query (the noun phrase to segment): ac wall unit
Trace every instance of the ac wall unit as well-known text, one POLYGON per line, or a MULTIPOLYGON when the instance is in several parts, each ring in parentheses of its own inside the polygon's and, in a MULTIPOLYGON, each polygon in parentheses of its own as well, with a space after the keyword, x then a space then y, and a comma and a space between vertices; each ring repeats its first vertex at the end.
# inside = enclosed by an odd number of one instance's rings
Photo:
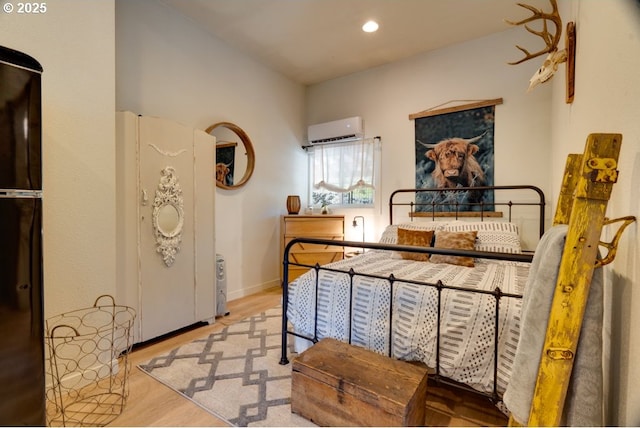
POLYGON ((342 142, 362 138, 364 137, 364 133, 363 118, 359 117, 352 117, 319 124, 312 125, 308 127, 308 143, 315 144, 331 143, 342 142))

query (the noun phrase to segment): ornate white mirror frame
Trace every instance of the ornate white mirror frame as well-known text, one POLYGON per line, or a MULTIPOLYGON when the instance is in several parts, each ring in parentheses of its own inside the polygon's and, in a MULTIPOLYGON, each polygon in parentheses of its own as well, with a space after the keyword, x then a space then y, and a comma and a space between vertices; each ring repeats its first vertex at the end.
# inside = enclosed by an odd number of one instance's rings
POLYGON ((173 167, 167 166, 161 172, 162 175, 155 193, 152 216, 153 228, 157 246, 156 251, 162 255, 164 263, 169 268, 175 260, 176 255, 179 251, 181 242, 184 222, 184 203, 181 188, 173 167))

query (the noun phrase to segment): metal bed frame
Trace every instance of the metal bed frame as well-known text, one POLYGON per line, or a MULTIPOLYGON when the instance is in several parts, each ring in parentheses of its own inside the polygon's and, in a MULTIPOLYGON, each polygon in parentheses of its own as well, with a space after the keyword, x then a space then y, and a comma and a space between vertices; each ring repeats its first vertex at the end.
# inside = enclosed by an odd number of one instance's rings
POLYGON ((539 236, 543 236, 545 229, 545 196, 542 190, 536 186, 528 185, 511 185, 509 186, 488 186, 448 188, 414 189, 398 189, 391 193, 389 200, 389 224, 393 224, 394 207, 402 206, 406 206, 410 207, 409 217, 413 220, 417 215, 416 207, 421 207, 428 208, 421 212, 423 217, 431 217, 432 221, 437 217, 443 217, 443 211, 437 210, 440 207, 447 207, 446 216, 457 219, 467 213, 460 210, 460 206, 470 206, 476 209, 473 212, 482 220, 489 216, 489 213, 495 212, 495 207, 506 207, 508 221, 512 221, 513 208, 520 206, 535 206, 539 207, 539 236), (474 191, 489 191, 516 190, 521 191, 530 190, 535 193, 538 198, 538 202, 514 202, 510 200, 503 202, 484 202, 446 203, 432 202, 428 203, 404 202, 394 202, 395 197, 402 194, 411 193, 417 195, 421 193, 435 194, 459 193, 473 190, 474 191))
MULTIPOLYGON (((393 302, 394 284, 399 281, 405 283, 416 284, 435 288, 437 292, 438 308, 438 316, 436 342, 436 366, 430 377, 438 383, 446 384, 488 397, 494 404, 502 399, 497 389, 498 353, 498 341, 500 304, 501 298, 512 298, 521 299, 522 295, 502 292, 497 286, 493 291, 470 289, 462 287, 446 285, 439 280, 433 283, 397 278, 392 274, 386 277, 355 272, 352 268, 348 271, 316 265, 307 265, 289 261, 290 248, 299 243, 316 244, 357 248, 472 257, 485 259, 530 262, 534 256, 530 253, 515 254, 418 247, 412 246, 350 241, 338 241, 327 239, 303 238, 295 238, 285 246, 283 262, 283 302, 281 356, 280 364, 288 364, 287 345, 288 334, 315 342, 319 341, 316 327, 312 338, 290 330, 287 316, 288 300, 288 265, 307 267, 316 271, 316 291, 315 324, 317 327, 318 284, 319 271, 323 270, 348 274, 350 278, 350 295, 352 295, 355 276, 387 280, 390 285, 390 302, 393 302), (440 328, 442 292, 447 289, 479 294, 491 295, 495 300, 495 316, 493 342, 494 355, 493 368, 493 387, 491 393, 486 393, 447 378, 440 374, 440 328)), ((539 211, 539 236, 544 233, 545 196, 543 192, 535 186, 518 185, 516 186, 484 186, 473 190, 515 190, 532 191, 536 196, 536 200, 531 202, 514 202, 510 200, 505 202, 477 203, 480 211, 474 211, 474 216, 482 220, 488 217, 489 207, 505 206, 507 211, 507 220, 511 222, 513 206, 536 206, 539 211)), ((431 217, 436 218, 436 209, 444 204, 432 203, 424 204, 412 202, 394 202, 394 198, 402 194, 411 193, 416 194, 424 192, 464 192, 472 188, 453 188, 449 189, 402 189, 394 191, 390 196, 389 201, 390 224, 393 224, 393 207, 410 206, 410 218, 413 220, 416 207, 424 206, 431 207, 431 217)), ((393 304, 389 304, 389 353, 392 353, 393 333, 393 304)), ((460 213, 455 205, 447 204, 451 208, 449 216, 457 219, 460 213)), ((349 305, 349 320, 353 316, 352 299, 349 305)), ((349 343, 352 335, 350 330, 349 343)))

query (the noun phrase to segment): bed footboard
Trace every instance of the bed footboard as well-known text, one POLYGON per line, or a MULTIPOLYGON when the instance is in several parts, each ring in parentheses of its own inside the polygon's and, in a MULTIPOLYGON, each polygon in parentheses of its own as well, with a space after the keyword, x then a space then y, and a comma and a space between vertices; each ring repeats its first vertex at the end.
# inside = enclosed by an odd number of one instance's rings
MULTIPOLYGON (((388 313, 380 316, 388 318, 385 336, 387 355, 396 358, 406 358, 415 360, 416 356, 408 357, 408 351, 398 351, 400 338, 394 330, 399 328, 400 320, 406 315, 401 308, 394 310, 393 302, 397 299, 403 299, 403 288, 417 289, 426 287, 433 291, 438 320, 445 316, 442 312, 447 292, 470 293, 476 296, 485 296, 493 302, 486 304, 494 307, 491 317, 494 321, 490 332, 486 333, 492 342, 491 355, 498 355, 498 347, 502 316, 501 311, 501 302, 506 298, 521 300, 522 294, 505 292, 498 287, 487 290, 470 288, 462 286, 448 285, 439 280, 432 282, 402 277, 393 273, 386 275, 359 272, 351 268, 330 265, 324 266, 305 266, 315 273, 315 307, 312 311, 315 315, 313 332, 306 334, 290 327, 288 316, 289 308, 288 263, 289 265, 288 250, 297 243, 305 243, 364 248, 370 251, 404 251, 409 252, 473 257, 479 259, 525 263, 531 262, 532 254, 513 254, 433 248, 373 243, 365 243, 349 241, 337 241, 307 238, 298 238, 291 241, 285 249, 284 268, 283 300, 281 364, 289 364, 287 352, 289 335, 307 340, 312 343, 317 343, 321 338, 332 336, 318 330, 318 306, 320 301, 319 294, 321 289, 326 292, 318 282, 323 274, 348 276, 348 296, 358 294, 353 290, 357 283, 383 282, 388 285, 388 302, 392 302, 385 309, 388 313)), ((441 373, 442 364, 443 334, 441 330, 443 322, 437 321, 435 325, 435 364, 432 364, 434 371, 431 378, 444 383, 449 383, 470 391, 479 392, 478 390, 456 381, 449 382, 449 377, 441 373)), ((494 358, 491 369, 492 384, 487 391, 480 391, 494 401, 499 401, 500 397, 498 390, 498 372, 500 365, 498 359, 494 358)), ((349 322, 349 331, 339 339, 351 344, 353 338, 366 333, 358 332, 357 322, 349 322)), ((353 321, 360 314, 354 306, 355 298, 350 297, 345 318, 353 321)))

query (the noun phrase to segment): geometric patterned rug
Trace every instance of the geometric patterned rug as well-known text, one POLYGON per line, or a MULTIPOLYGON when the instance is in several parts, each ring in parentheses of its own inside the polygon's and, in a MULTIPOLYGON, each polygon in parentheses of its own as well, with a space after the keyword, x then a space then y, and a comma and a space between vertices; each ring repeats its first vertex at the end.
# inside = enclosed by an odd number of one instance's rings
POLYGON ((175 349, 138 366, 141 370, 194 402, 217 417, 234 426, 314 426, 311 422, 291 412, 290 402, 291 394, 291 364, 280 366, 281 324, 282 308, 279 306, 228 326, 223 330, 175 349))

